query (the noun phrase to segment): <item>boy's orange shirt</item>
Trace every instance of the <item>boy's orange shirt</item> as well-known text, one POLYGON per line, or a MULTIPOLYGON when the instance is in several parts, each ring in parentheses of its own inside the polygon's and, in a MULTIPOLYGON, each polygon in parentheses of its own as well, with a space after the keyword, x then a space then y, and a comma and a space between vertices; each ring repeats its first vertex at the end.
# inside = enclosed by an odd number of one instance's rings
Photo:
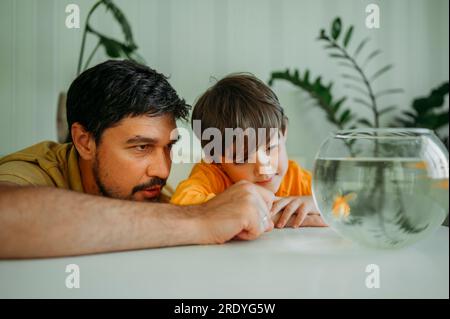
MULTIPOLYGON (((214 164, 209 164, 202 162, 195 165, 188 179, 180 183, 171 199, 171 203, 179 205, 191 205, 204 203, 212 198, 216 195, 224 191, 234 183, 231 180, 219 167, 214 164)), ((295 161, 289 160, 288 165, 288 169, 280 185, 279 189, 275 195, 279 197, 294 196, 306 196, 311 195, 311 173, 298 165, 295 161)))

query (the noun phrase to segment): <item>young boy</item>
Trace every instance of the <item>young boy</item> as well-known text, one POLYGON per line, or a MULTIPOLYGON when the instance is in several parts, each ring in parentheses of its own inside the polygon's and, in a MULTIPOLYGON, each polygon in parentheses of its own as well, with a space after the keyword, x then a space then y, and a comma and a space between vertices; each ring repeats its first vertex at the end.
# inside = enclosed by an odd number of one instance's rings
POLYGON ((233 184, 241 180, 246 180, 272 191, 277 197, 271 211, 275 227, 325 226, 311 197, 311 174, 287 157, 285 142, 287 137, 287 119, 277 97, 269 87, 252 75, 246 74, 232 74, 219 81, 202 95, 194 107, 192 118, 193 128, 196 120, 201 126, 201 132, 193 130, 201 142, 205 154, 213 134, 205 134, 210 129, 220 132, 219 147, 219 154, 206 154, 207 160, 195 165, 188 179, 179 184, 171 200, 172 204, 189 205, 204 203, 233 184), (241 132, 227 140, 226 135, 232 130, 241 128, 241 132), (253 130, 254 134, 242 134, 242 130, 253 130), (262 134, 258 134, 263 129, 262 134))

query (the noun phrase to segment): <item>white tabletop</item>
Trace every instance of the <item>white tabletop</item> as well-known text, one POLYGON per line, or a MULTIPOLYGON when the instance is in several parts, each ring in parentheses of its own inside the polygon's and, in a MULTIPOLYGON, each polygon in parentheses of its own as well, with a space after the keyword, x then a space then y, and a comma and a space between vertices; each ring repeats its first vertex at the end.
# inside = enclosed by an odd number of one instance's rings
POLYGON ((252 242, 233 242, 221 245, 177 247, 54 259, 0 261, 0 298, 449 298, 449 233, 447 227, 440 227, 431 237, 415 245, 401 250, 367 250, 342 239, 329 228, 308 228, 275 230, 252 242), (69 264, 78 264, 80 272, 80 288, 67 289, 65 266, 69 264), (379 267, 379 288, 366 288, 366 277, 375 275, 374 271, 366 272, 366 267, 372 263, 379 267))

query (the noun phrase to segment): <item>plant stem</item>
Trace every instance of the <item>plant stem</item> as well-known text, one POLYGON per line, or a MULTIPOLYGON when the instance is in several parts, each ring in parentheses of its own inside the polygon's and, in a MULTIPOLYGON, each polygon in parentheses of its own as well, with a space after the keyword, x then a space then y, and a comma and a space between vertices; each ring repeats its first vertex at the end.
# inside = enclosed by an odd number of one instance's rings
POLYGON ((103 3, 103 0, 100 0, 92 7, 87 16, 85 25, 83 33, 82 42, 80 52, 77 69, 77 75, 79 75, 81 71, 81 69, 83 58, 85 46, 86 38, 88 30, 89 20, 92 14, 97 8, 99 5, 103 3))
POLYGON ((98 42, 95 48, 94 49, 91 53, 87 60, 83 69, 85 70, 88 66, 94 55, 98 48, 100 47, 101 41, 98 41, 98 42))
POLYGON ((379 114, 375 95, 368 80, 363 71, 353 58, 349 55, 347 51, 336 43, 336 42, 329 39, 326 39, 346 57, 352 64, 361 77, 367 89, 369 97, 371 101, 372 106, 372 110, 374 117, 374 125, 375 129, 380 127, 379 118, 379 114))

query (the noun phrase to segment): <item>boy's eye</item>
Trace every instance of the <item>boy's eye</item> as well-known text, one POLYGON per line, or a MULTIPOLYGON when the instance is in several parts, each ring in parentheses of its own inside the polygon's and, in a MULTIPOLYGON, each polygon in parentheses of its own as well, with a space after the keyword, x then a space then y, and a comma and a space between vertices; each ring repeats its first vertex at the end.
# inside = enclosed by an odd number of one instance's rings
POLYGON ((278 147, 278 145, 276 144, 272 145, 269 145, 267 148, 267 152, 269 152, 274 149, 278 147))

